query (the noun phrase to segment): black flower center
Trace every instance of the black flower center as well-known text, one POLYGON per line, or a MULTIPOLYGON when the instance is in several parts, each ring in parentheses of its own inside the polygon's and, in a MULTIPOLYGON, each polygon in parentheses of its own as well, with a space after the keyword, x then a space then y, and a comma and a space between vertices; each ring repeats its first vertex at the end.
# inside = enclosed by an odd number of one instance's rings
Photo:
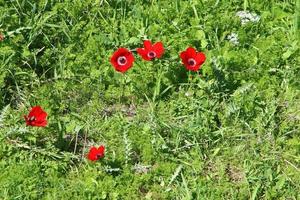
POLYGON ((191 58, 189 59, 188 60, 188 64, 193 67, 194 65, 195 67, 196 63, 195 59, 191 58))
POLYGON ((125 65, 127 62, 127 60, 125 56, 120 56, 119 58, 118 56, 117 63, 120 65, 125 65))
POLYGON ((98 153, 96 156, 97 159, 102 158, 103 154, 102 156, 102 153, 98 153))
POLYGON ((156 53, 152 51, 151 51, 146 55, 150 58, 152 58, 156 57, 156 53))

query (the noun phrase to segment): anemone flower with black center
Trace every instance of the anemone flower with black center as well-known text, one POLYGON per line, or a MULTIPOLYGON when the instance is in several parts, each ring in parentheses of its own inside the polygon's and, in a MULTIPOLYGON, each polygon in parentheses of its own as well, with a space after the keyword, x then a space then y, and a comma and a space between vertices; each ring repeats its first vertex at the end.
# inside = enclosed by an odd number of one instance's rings
POLYGON ((128 49, 124 48, 119 48, 118 50, 114 52, 110 60, 111 64, 112 64, 116 71, 123 73, 125 73, 128 69, 132 67, 134 61, 134 57, 132 53, 128 49))
POLYGON ((89 152, 87 156, 88 159, 92 161, 95 161, 100 159, 104 157, 105 150, 105 146, 101 145, 101 146, 97 148, 93 146, 91 147, 89 152))
POLYGON ((188 47, 186 50, 180 53, 180 57, 187 70, 196 71, 198 71, 201 67, 201 65, 205 62, 206 58, 205 54, 201 52, 197 52, 193 47, 188 47))
POLYGON ((39 106, 35 106, 33 107, 32 107, 30 112, 29 112, 28 116, 24 116, 26 123, 27 126, 32 126, 45 127, 47 124, 47 113, 39 106))
POLYGON ((163 43, 161 42, 156 42, 156 43, 152 45, 150 40, 146 40, 143 42, 144 46, 143 48, 137 48, 137 52, 143 59, 148 61, 152 60, 156 58, 160 58, 163 55, 164 51, 163 43))

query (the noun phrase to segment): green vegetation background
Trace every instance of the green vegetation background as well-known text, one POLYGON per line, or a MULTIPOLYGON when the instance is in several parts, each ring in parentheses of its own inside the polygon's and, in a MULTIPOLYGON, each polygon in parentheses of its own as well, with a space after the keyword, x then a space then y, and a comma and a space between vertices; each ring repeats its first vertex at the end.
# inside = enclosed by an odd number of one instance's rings
POLYGON ((196 0, 192 1, 172 0, 56 0, 0 0, 0 30, 6 37, 0 44, 0 199, 245 199, 300 199, 300 58, 299 54, 300 3, 289 0, 230 0, 226 1, 212 0, 196 0), (124 76, 116 72, 108 61, 111 55, 119 46, 134 49, 142 45, 142 40, 147 38, 165 43, 166 52, 162 59, 152 62, 144 62, 137 56, 135 66, 124 76), (204 52, 208 59, 199 73, 188 73, 181 64, 178 53, 191 45, 204 52), (33 105, 41 105, 48 113, 49 124, 47 128, 26 127, 23 117, 33 105), (84 158, 89 146, 105 144, 107 149, 106 156, 101 162, 91 163, 84 158), (242 25, 235 13, 243 10, 257 13, 261 18, 259 22, 242 25), (226 38, 231 32, 239 35, 239 45, 233 45, 226 38))

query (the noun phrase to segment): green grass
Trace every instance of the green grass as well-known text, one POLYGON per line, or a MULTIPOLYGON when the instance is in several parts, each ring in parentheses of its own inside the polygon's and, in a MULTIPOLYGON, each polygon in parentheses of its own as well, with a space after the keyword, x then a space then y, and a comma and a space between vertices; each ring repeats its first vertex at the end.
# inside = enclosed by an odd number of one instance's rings
POLYGON ((206 199, 300 199, 300 69, 299 30, 299 1, 285 0, 262 1, 258 0, 230 0, 226 1, 204 0, 185 1, 181 0, 111 0, 83 0, 47 1, 20 0, 10 1, 0 0, 0 31, 6 36, 0 47, 0 199, 206 199), (142 45, 142 40, 147 38, 165 43, 166 51, 162 59, 151 62, 142 61, 137 55, 135 65, 124 76, 114 71, 109 62, 110 55, 119 47, 134 49, 142 45), (199 73, 188 73, 181 64, 179 53, 191 45, 207 54, 207 59, 199 73), (33 105, 41 105, 48 113, 49 125, 45 128, 26 127, 23 117, 33 105), (92 144, 104 144, 107 149, 105 158, 95 163, 88 162, 84 156, 92 144), (235 12, 244 10, 256 13, 261 17, 259 22, 242 25, 235 12), (231 32, 239 35, 239 44, 235 46, 226 39, 231 32))

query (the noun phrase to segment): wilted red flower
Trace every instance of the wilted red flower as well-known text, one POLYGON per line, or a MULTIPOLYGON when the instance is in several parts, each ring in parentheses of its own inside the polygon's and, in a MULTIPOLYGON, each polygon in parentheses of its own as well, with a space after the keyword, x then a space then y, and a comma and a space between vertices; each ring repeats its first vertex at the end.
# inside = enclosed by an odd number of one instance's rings
POLYGON ((95 161, 99 159, 104 157, 105 149, 106 148, 102 145, 98 148, 94 147, 94 146, 90 148, 90 150, 87 156, 88 159, 92 161, 95 161))
POLYGON ((186 51, 181 52, 180 55, 181 59, 183 63, 187 69, 187 70, 196 71, 200 69, 201 65, 205 62, 206 58, 205 54, 201 52, 197 52, 194 48, 190 47, 186 49, 186 51))
POLYGON ((28 116, 24 116, 26 123, 27 126, 34 126, 45 127, 47 124, 47 113, 39 106, 34 106, 36 107, 32 107, 30 112, 29 112, 28 116))
POLYGON ((142 43, 144 44, 144 48, 137 48, 137 52, 144 60, 148 60, 149 61, 155 58, 160 58, 164 52, 164 48, 162 42, 156 42, 156 43, 152 45, 150 40, 146 40, 142 43))
POLYGON ((132 53, 128 49, 124 48, 119 48, 118 50, 114 52, 112 56, 110 61, 112 65, 113 65, 116 70, 122 73, 126 72, 129 68, 131 68, 134 61, 134 57, 132 53))
POLYGON ((1 32, 0 34, 0 42, 4 40, 5 37, 4 36, 1 32))

